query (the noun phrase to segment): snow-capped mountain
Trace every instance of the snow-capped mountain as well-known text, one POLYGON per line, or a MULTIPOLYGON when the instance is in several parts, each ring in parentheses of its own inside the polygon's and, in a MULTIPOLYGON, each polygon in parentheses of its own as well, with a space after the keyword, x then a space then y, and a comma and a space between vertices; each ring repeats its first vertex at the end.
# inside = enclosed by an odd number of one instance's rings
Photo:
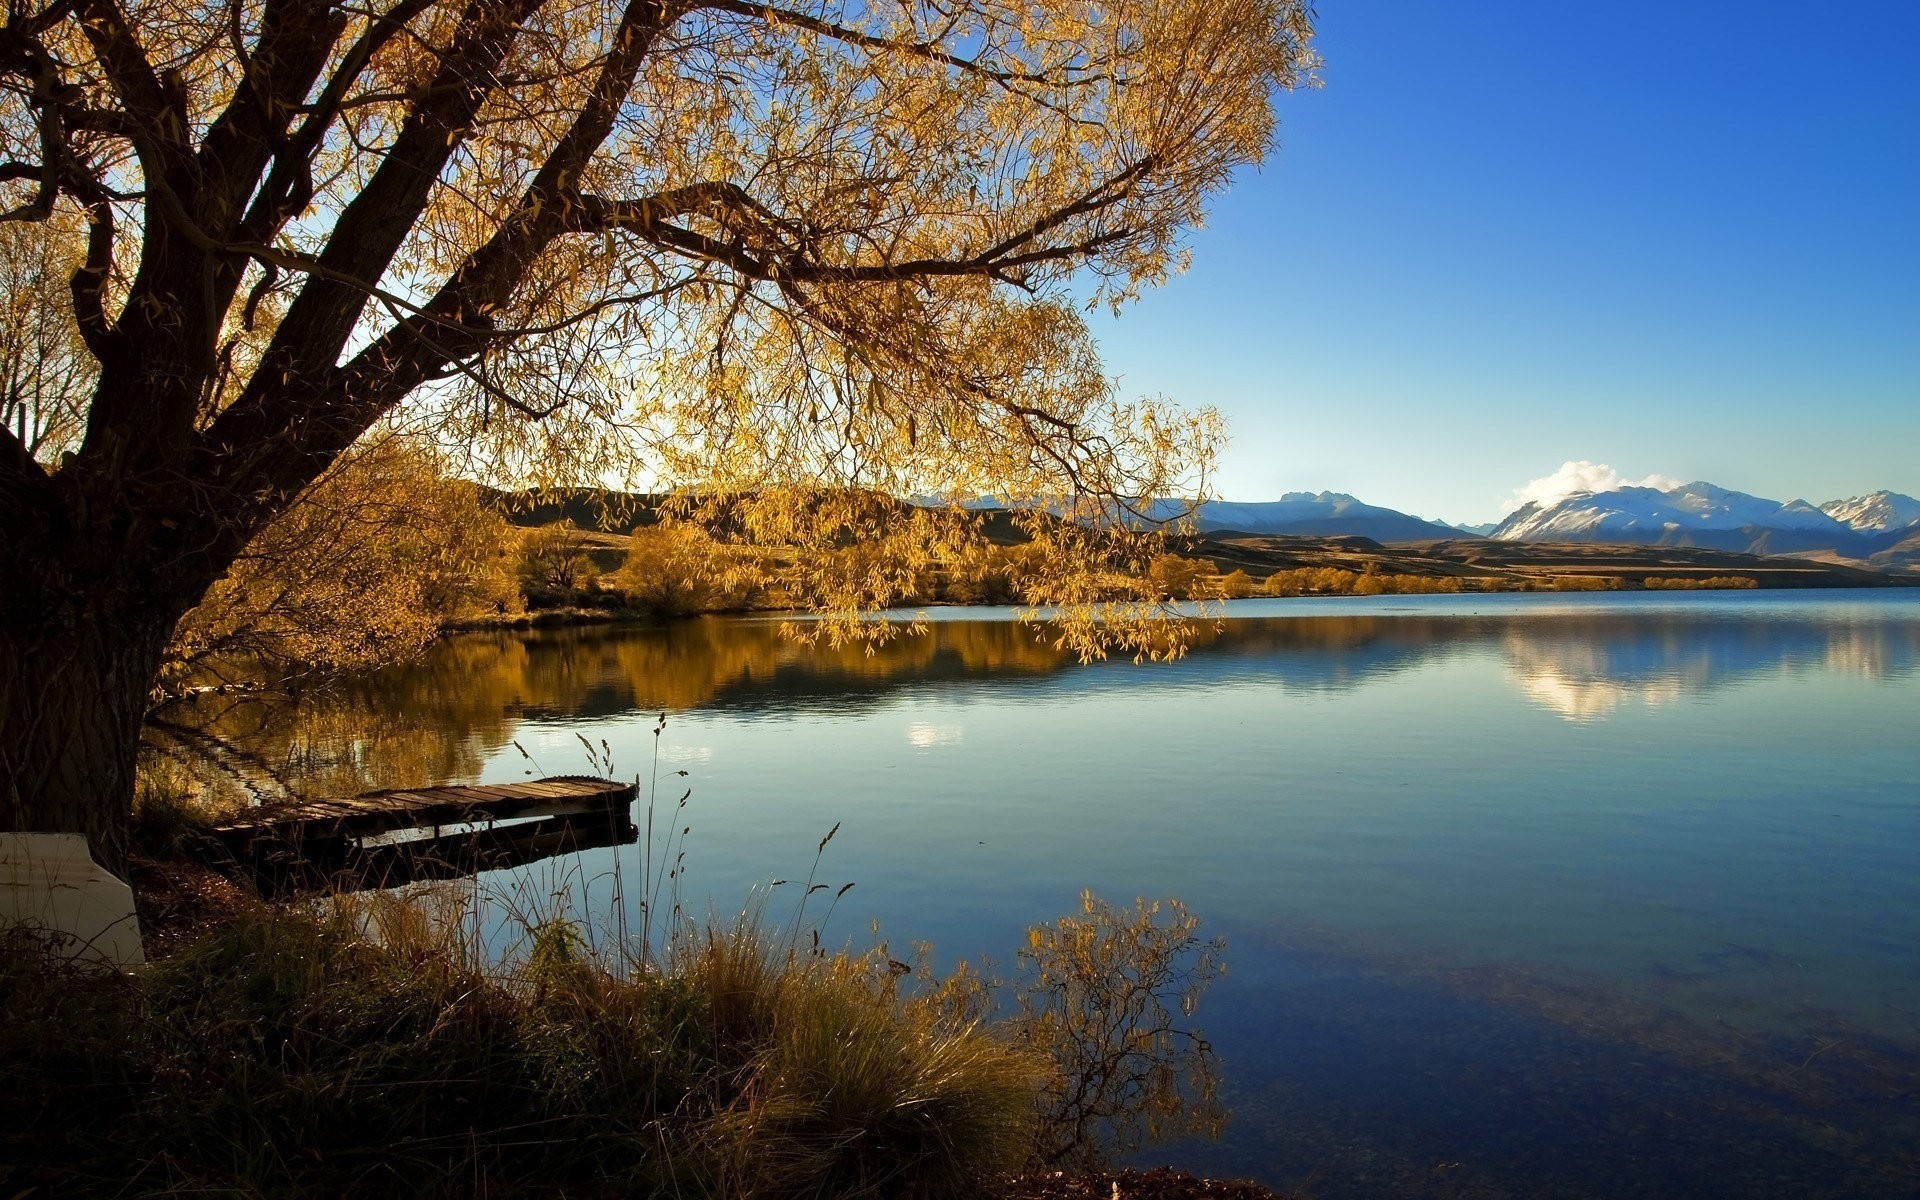
POLYGON ((1459 530, 1388 508, 1367 504, 1348 494, 1328 492, 1291 492, 1271 502, 1212 501, 1201 504, 1195 514, 1196 525, 1202 532, 1233 531, 1262 535, 1323 536, 1362 536, 1383 542, 1458 538, 1459 530))
POLYGON ((1608 491, 1577 494, 1547 506, 1528 504, 1508 517, 1490 536, 1500 540, 1608 542, 1684 545, 1756 553, 1791 553, 1825 550, 1847 553, 1868 553, 1867 536, 1802 499, 1783 503, 1699 481, 1664 491, 1649 487, 1624 487, 1608 491))
POLYGON ((1898 530, 1920 528, 1920 499, 1886 490, 1881 490, 1862 496, 1827 502, 1819 506, 1827 514, 1857 531, 1865 533, 1884 533, 1898 530))

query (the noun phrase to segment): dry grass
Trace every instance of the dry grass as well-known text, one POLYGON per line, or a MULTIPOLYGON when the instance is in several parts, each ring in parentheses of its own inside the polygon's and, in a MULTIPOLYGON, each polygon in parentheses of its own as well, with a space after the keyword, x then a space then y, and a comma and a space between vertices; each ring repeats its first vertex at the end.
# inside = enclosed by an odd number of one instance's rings
POLYGON ((619 975, 590 953, 576 928, 557 922, 529 929, 511 962, 477 962, 457 907, 382 897, 301 912, 258 908, 130 979, 59 971, 19 933, 0 944, 0 1053, 12 1077, 0 1101, 0 1180, 7 1194, 40 1186, 75 1193, 350 1196, 592 1194, 770 1197, 960 1197, 1021 1164, 1033 1140, 1034 1094, 1045 1065, 1011 1043, 900 995, 884 959, 790 954, 750 923, 689 934, 660 968, 619 975))

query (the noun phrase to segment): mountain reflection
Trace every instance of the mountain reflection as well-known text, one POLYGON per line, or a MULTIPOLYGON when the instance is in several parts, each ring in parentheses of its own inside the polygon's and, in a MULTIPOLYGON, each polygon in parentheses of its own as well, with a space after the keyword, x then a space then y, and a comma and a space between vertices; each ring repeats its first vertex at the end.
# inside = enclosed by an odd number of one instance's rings
POLYGON ((509 745, 523 720, 591 722, 625 713, 705 709, 766 716, 871 710, 903 691, 999 686, 1073 693, 1150 685, 1183 688, 1260 685, 1309 690, 1347 690, 1463 655, 1493 658, 1527 700, 1572 720, 1599 720, 1628 704, 1656 706, 1774 672, 1830 672, 1875 678, 1894 678, 1920 666, 1920 621, 1879 615, 1826 617, 1610 611, 1547 614, 1302 616, 1235 619, 1198 630, 1186 658, 1166 664, 1080 663, 1039 629, 1008 620, 945 620, 874 646, 811 646, 788 638, 772 620, 704 619, 657 627, 606 627, 461 636, 438 645, 421 661, 283 701, 207 697, 182 722, 242 751, 257 772, 312 795, 475 779, 489 755, 509 745))

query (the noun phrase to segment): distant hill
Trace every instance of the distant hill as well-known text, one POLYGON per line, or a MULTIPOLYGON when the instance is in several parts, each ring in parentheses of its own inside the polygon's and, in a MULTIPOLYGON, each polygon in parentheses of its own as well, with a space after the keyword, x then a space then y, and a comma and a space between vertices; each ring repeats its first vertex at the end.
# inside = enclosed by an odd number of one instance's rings
MULTIPOLYGON (((1211 559, 1219 571, 1244 570, 1257 579, 1277 570, 1330 567, 1346 571, 1456 578, 1468 590, 1506 590, 1576 576, 1592 577, 1635 588, 1649 578, 1701 578, 1732 575, 1752 578, 1761 588, 1864 587, 1920 583, 1920 574, 1883 572, 1845 563, 1746 554, 1688 546, 1642 546, 1580 542, 1522 542, 1475 539, 1383 545, 1364 538, 1259 537, 1226 533, 1197 535, 1186 552, 1211 559)), ((1920 553, 1920 532, 1915 533, 1915 551, 1920 553)))
MULTIPOLYGON (((1459 537, 1459 529, 1383 507, 1367 504, 1348 494, 1329 492, 1293 492, 1269 502, 1208 501, 1200 505, 1194 516, 1197 528, 1206 533, 1232 531, 1253 535, 1326 537, 1359 536, 1382 542, 1410 542, 1459 537)), ((1170 502, 1163 511, 1171 515, 1173 506, 1170 502)))
POLYGON ((1920 571, 1920 527, 1894 532, 1891 544, 1875 552, 1868 560, 1871 565, 1882 569, 1920 571))
POLYGON ((636 527, 654 524, 663 496, 590 488, 528 489, 509 491, 481 487, 483 501, 505 516, 511 524, 526 527, 540 527, 568 520, 581 529, 629 535, 636 527))
MULTIPOLYGON (((1551 505, 1528 504, 1495 525, 1455 527, 1364 502, 1349 494, 1294 492, 1268 502, 1208 501, 1194 514, 1198 532, 1209 537, 1364 539, 1380 546, 1486 538, 1501 542, 1686 547, 1744 555, 1801 557, 1894 570, 1920 570, 1920 501, 1888 490, 1816 506, 1801 500, 1780 502, 1698 481, 1666 491, 1636 486, 1574 495, 1551 505)), ((654 522, 662 496, 579 488, 517 491, 485 490, 489 500, 515 524, 534 527, 569 519, 579 528, 621 535, 654 522)), ((1009 513, 984 498, 971 506, 988 511, 987 536, 1002 544, 1026 540, 1009 513)), ((1183 510, 1176 501, 1161 501, 1147 511, 1163 520, 1183 510)))

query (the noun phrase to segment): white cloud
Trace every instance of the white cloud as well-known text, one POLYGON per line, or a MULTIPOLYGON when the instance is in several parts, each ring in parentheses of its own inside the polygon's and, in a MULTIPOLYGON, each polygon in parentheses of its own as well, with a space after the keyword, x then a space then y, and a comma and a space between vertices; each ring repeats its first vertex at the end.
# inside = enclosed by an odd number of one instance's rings
POLYGON ((1607 491, 1622 487, 1649 487, 1665 490, 1680 486, 1681 481, 1657 474, 1638 479, 1625 478, 1611 466, 1580 460, 1565 461, 1553 474, 1533 480, 1513 492, 1506 502, 1506 509, 1510 512, 1532 502, 1546 507, 1579 493, 1607 491))

